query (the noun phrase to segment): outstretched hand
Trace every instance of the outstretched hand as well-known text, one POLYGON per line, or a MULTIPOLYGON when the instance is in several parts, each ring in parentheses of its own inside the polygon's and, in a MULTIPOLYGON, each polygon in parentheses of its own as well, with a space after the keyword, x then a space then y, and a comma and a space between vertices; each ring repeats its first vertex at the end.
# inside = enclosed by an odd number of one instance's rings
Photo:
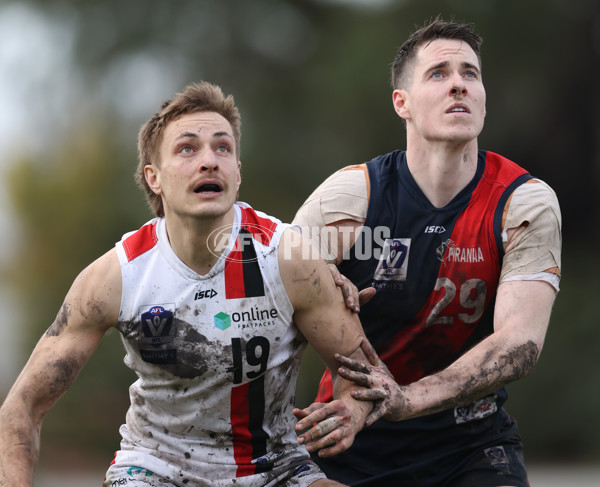
POLYGON ((376 352, 368 340, 364 338, 361 343, 361 347, 370 364, 366 364, 339 354, 334 355, 336 359, 341 365, 337 373, 345 379, 365 388, 361 390, 353 390, 350 395, 357 400, 374 402, 374 408, 366 418, 365 426, 369 426, 382 417, 391 421, 398 421, 405 418, 408 407, 407 401, 403 393, 403 388, 396 383, 395 379, 385 364, 381 361, 376 352))
POLYGON ((299 421, 296 426, 296 431, 301 432, 298 438, 298 444, 305 444, 309 452, 317 452, 320 457, 325 458, 333 456, 349 448, 352 444, 358 428, 353 424, 351 413, 343 401, 335 400, 328 403, 314 403, 304 409, 294 408, 293 413, 299 421))
POLYGON ((359 292, 357 288, 347 277, 340 273, 337 267, 333 264, 328 264, 329 269, 336 285, 341 288, 345 304, 347 308, 356 313, 360 312, 360 307, 365 305, 376 293, 376 289, 373 287, 369 287, 364 289, 359 292))

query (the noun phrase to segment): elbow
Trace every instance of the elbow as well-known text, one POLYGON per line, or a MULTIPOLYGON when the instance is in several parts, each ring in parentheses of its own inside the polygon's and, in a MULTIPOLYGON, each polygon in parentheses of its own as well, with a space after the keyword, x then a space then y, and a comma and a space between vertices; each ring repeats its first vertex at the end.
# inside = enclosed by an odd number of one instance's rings
POLYGON ((513 380, 517 380, 526 377, 533 371, 541 353, 541 347, 534 340, 530 340, 525 343, 515 348, 507 357, 507 367, 513 371, 513 380))

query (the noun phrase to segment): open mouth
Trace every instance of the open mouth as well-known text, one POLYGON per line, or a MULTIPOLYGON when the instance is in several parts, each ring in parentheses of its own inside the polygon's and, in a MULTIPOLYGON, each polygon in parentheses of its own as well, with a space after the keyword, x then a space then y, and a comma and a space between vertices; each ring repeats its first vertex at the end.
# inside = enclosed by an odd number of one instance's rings
POLYGON ((222 191, 222 189, 219 185, 210 183, 206 184, 203 184, 197 187, 194 191, 194 192, 198 194, 201 193, 218 193, 222 191))
POLYGON ((466 107, 462 106, 454 106, 447 110, 446 114, 447 113, 470 113, 468 109, 466 107))

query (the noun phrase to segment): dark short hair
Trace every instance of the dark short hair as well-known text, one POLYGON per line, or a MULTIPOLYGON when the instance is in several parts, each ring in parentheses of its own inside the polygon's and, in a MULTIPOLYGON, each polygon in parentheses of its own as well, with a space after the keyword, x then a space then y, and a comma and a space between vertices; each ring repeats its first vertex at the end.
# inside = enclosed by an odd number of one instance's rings
POLYGON ((464 41, 471 47, 477 56, 481 66, 481 61, 480 50, 482 42, 482 38, 475 33, 471 24, 463 24, 442 20, 439 16, 434 19, 412 33, 399 49, 392 64, 391 73, 391 83, 393 89, 398 89, 406 85, 406 75, 408 71, 407 67, 415 58, 419 47, 425 44, 438 39, 450 39, 464 41))
POLYGON ((148 204, 155 215, 160 217, 164 216, 164 209, 161 196, 154 193, 149 186, 145 178, 144 167, 153 164, 160 168, 159 152, 165 128, 168 123, 179 118, 188 113, 201 112, 216 112, 225 118, 231 125, 236 148, 236 153, 239 160, 241 133, 241 116, 232 95, 224 95, 220 87, 210 83, 204 81, 188 85, 183 92, 176 94, 174 98, 166 101, 161 105, 160 111, 154 114, 142 127, 138 136, 138 164, 135 177, 137 183, 145 193, 148 204))

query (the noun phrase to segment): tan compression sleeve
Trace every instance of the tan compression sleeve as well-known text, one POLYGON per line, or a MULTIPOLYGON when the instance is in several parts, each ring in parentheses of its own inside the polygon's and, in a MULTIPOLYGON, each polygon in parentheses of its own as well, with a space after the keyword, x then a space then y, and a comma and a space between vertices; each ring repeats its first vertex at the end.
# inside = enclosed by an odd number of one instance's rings
MULTIPOLYGON (((349 221, 364 222, 367 213, 369 193, 368 174, 365 164, 354 166, 349 166, 333 174, 322 183, 309 197, 298 211, 292 223, 302 228, 302 233, 307 237, 319 248, 324 259, 329 263, 335 263, 337 252, 336 241, 327 227, 343 221, 349 221)), ((344 253, 349 249, 344 248, 344 253)))
POLYGON ((528 280, 535 279, 536 274, 540 276, 540 280, 546 280, 543 273, 550 273, 560 278, 562 237, 561 232, 561 214, 556 194, 545 182, 534 179, 516 188, 507 204, 503 229, 506 253, 503 260, 500 281, 521 279, 528 280))

